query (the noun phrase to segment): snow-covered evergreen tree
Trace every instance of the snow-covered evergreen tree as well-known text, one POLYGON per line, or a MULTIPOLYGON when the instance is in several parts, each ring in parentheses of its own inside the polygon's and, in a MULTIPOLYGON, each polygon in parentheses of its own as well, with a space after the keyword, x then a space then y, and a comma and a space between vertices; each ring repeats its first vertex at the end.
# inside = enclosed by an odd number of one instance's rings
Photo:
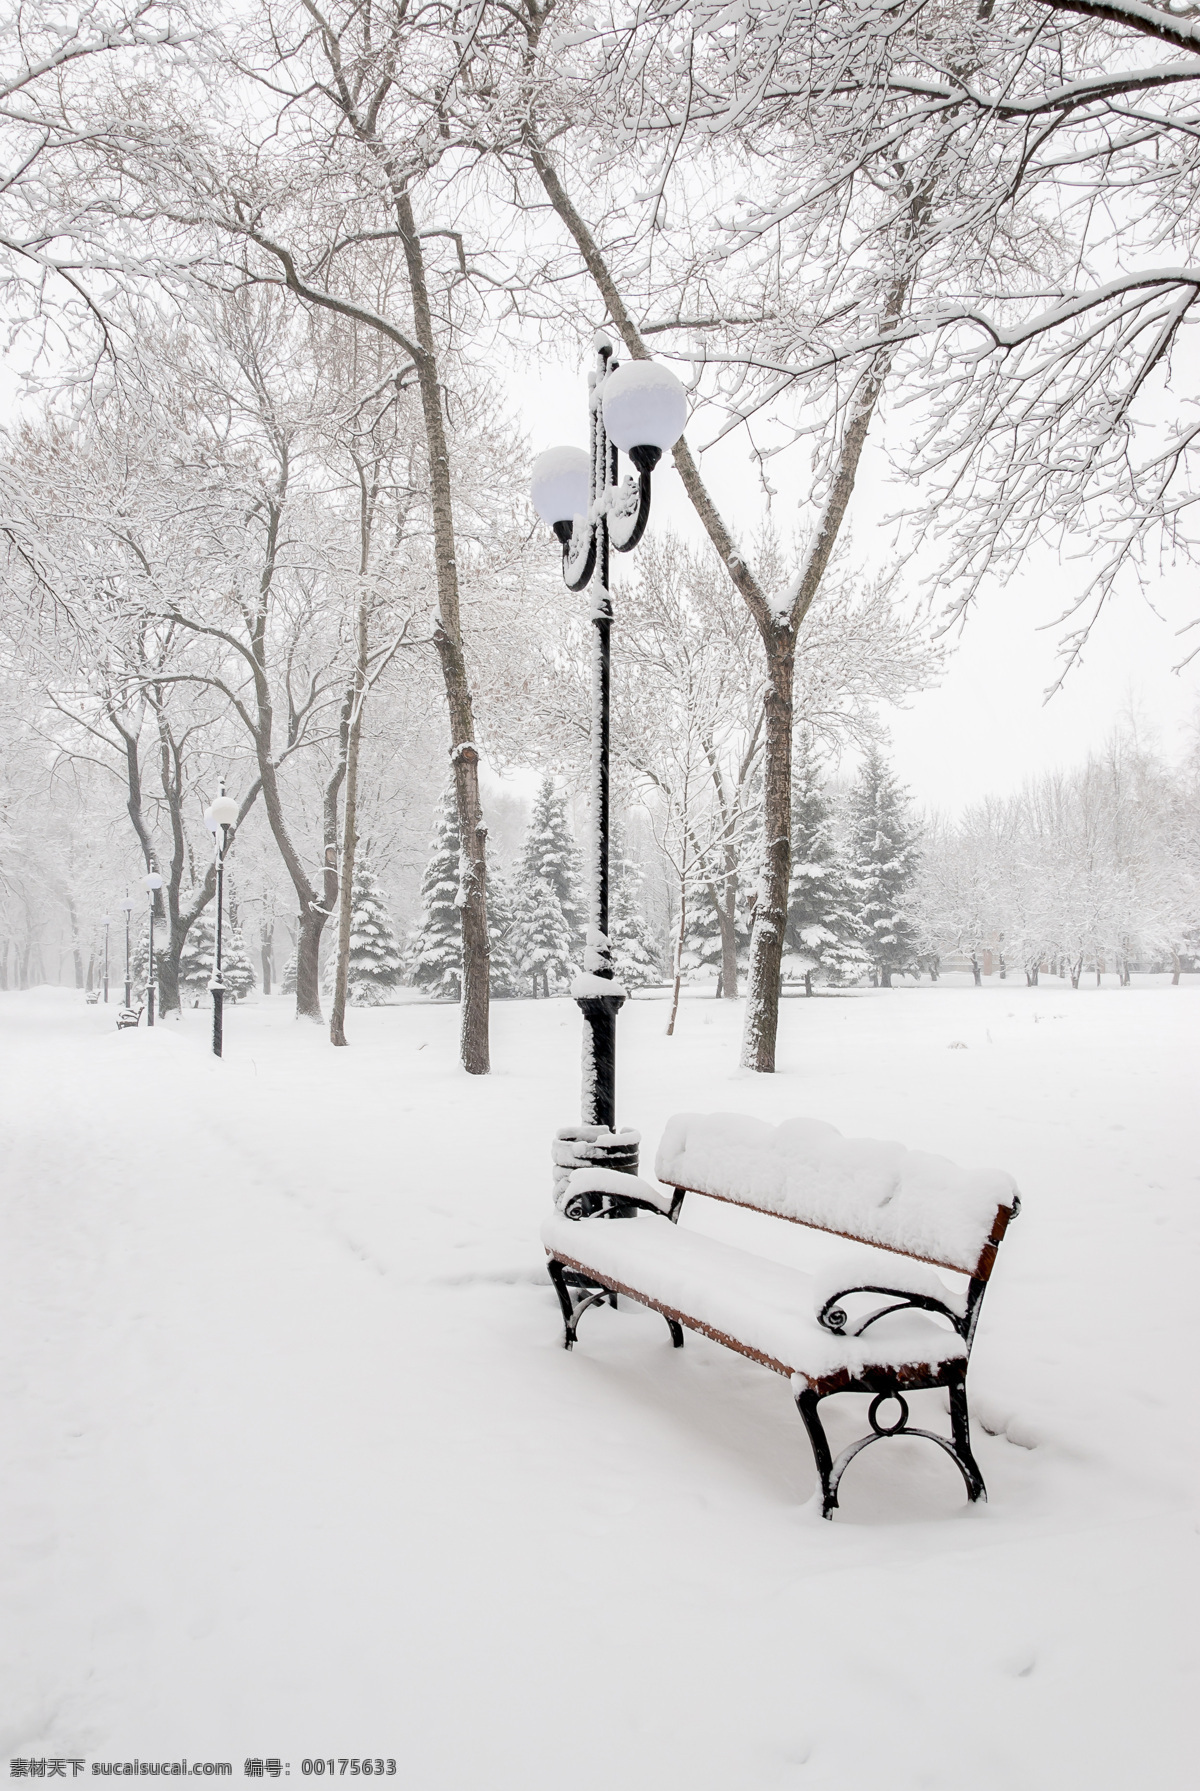
POLYGON ((917 972, 918 950, 915 925, 909 913, 919 856, 916 832, 906 813, 906 793, 896 781, 877 746, 870 746, 850 798, 849 876, 858 938, 883 987, 890 987, 893 973, 917 972))
POLYGON ((519 865, 517 883, 545 882, 554 894, 572 937, 577 939, 580 954, 586 930, 586 901, 583 891, 580 855, 569 826, 566 794, 557 789, 552 775, 547 773, 543 779, 532 809, 519 865))
POLYGON ((518 996, 527 992, 522 980, 517 949, 516 920, 516 903, 511 878, 501 873, 491 873, 488 878, 487 899, 491 995, 500 998, 518 996))
POLYGON ((556 892, 550 883, 540 879, 519 878, 515 890, 513 936, 513 953, 519 986, 534 996, 547 996, 571 981, 578 967, 578 940, 567 920, 556 892))
POLYGON ((623 855, 614 858, 610 876, 609 936, 616 978, 629 989, 661 981, 662 971, 652 934, 641 903, 642 874, 637 865, 623 855))
POLYGON ((297 982, 297 952, 294 945, 285 962, 279 985, 279 991, 282 996, 295 995, 297 982))
MULTIPOLYGON (((347 992, 349 1003, 360 1006, 377 1005, 386 1000, 389 994, 403 979, 403 960, 384 895, 370 866, 364 863, 356 868, 352 893, 347 992)), ((331 961, 336 966, 336 953, 331 961)))
MULTIPOLYGON (((181 1000, 189 1000, 193 1007, 207 1006, 209 999, 209 986, 213 973, 215 914, 207 908, 190 928, 180 956, 180 984, 181 1000)), ((222 934, 222 974, 226 1002, 242 1000, 256 985, 257 979, 240 931, 226 917, 222 934)))
POLYGON ((792 827, 792 861, 785 940, 784 974, 803 977, 807 994, 812 995, 813 979, 841 985, 854 980, 868 969, 869 960, 855 937, 854 902, 847 867, 838 843, 834 812, 821 781, 821 767, 810 736, 803 732, 797 744, 793 773, 792 827))
POLYGON ((181 1002, 198 1008, 208 1001, 208 985, 212 975, 213 959, 213 921, 206 910, 192 925, 180 953, 179 970, 179 983, 181 1002))
POLYGON ((240 929, 230 926, 223 929, 222 946, 222 980, 224 984, 226 1001, 236 1001, 245 998, 256 985, 257 978, 240 929))
POLYGON ((513 882, 512 960, 520 989, 547 995, 571 980, 582 960, 586 926, 586 912, 581 886, 579 855, 568 824, 566 797, 557 790, 552 774, 544 776, 532 811, 520 860, 513 882))
POLYGON ((424 874, 421 889, 421 920, 411 939, 409 953, 411 983, 441 998, 458 1001, 461 997, 462 959, 461 915, 457 902, 460 880, 460 846, 456 799, 452 787, 442 798, 437 809, 431 855, 424 874))

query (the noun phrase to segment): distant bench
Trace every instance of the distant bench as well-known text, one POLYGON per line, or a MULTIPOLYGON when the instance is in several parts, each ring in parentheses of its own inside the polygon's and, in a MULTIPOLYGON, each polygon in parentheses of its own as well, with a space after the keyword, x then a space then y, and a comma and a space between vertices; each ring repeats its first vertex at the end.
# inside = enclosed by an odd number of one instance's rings
POLYGON ((848 1139, 824 1122, 794 1118, 778 1127, 742 1116, 681 1114, 668 1121, 655 1167, 663 1189, 623 1172, 584 1168, 570 1174, 556 1210, 541 1230, 561 1308, 567 1349, 573 1346, 582 1312, 625 1295, 663 1314, 677 1348, 687 1326, 789 1378, 821 1478, 824 1517, 832 1517, 843 1472, 860 1451, 883 1436, 921 1436, 939 1445, 959 1467, 972 1502, 987 1496, 970 1444, 965 1378, 980 1307, 1004 1232, 1021 1206, 1013 1180, 1000 1171, 966 1171, 945 1159, 887 1142, 848 1139), (882 1249, 903 1260, 878 1271, 859 1262, 814 1276, 677 1226, 683 1200, 690 1191, 882 1249), (869 1432, 833 1459, 818 1408, 823 1399, 842 1392, 870 1393, 869 1432), (952 1438, 910 1426, 906 1393, 939 1387, 948 1393, 952 1438), (960 1294, 933 1269, 955 1270, 969 1279, 960 1294))

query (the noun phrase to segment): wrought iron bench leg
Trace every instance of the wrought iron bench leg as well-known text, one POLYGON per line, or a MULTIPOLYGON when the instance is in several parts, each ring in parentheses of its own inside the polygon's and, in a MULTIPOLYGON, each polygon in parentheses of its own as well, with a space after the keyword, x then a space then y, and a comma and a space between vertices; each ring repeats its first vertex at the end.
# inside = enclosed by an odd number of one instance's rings
POLYGON ((955 1455, 966 1481, 969 1501, 987 1500, 986 1487, 971 1448, 965 1380, 948 1389, 952 1431, 955 1455))
POLYGON ((822 1517, 831 1520, 838 1501, 836 1487, 831 1481, 833 1462, 828 1440, 818 1410, 821 1396, 811 1389, 803 1389, 794 1395, 797 1407, 808 1434, 821 1483, 822 1495, 822 1517))
POLYGON ((548 1263, 548 1272, 558 1297, 563 1316, 565 1336, 564 1346, 568 1351, 572 1348, 576 1338, 577 1317, 571 1295, 566 1283, 562 1264, 551 1258, 548 1263))

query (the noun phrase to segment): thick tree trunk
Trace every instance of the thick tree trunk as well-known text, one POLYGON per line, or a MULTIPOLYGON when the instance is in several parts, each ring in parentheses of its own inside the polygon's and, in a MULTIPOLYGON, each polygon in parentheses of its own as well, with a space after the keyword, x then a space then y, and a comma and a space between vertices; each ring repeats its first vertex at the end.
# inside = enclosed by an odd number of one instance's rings
POLYGON ((396 184, 390 165, 394 202, 409 279, 418 352, 415 361, 425 432, 430 486, 438 612, 435 640, 446 690, 461 847, 460 884, 463 978, 460 1041, 461 1062, 469 1074, 489 1073, 490 954, 486 905, 486 831, 482 819, 471 691, 462 643, 449 450, 424 256, 407 187, 396 184))
POLYGON ((310 903, 298 917, 296 968, 296 1017, 322 1021, 319 987, 319 954, 321 937, 327 916, 310 903))

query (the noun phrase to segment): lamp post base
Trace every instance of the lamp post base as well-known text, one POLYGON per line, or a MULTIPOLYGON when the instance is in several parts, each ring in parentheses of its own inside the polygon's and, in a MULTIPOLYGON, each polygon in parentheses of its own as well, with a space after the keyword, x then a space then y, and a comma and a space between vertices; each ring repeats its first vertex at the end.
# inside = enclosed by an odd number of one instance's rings
POLYGON ((218 1057, 223 1056, 223 1010, 224 988, 210 987, 213 999, 212 1032, 212 1052, 218 1057))
MULTIPOLYGON (((638 1172, 640 1135, 636 1130, 613 1131, 604 1126, 582 1124, 560 1128, 553 1142, 553 1193, 556 1206, 560 1206, 571 1174, 578 1169, 602 1169, 636 1176, 638 1172)), ((598 1194, 594 1198, 595 1210, 602 1210, 605 1196, 598 1194)))

